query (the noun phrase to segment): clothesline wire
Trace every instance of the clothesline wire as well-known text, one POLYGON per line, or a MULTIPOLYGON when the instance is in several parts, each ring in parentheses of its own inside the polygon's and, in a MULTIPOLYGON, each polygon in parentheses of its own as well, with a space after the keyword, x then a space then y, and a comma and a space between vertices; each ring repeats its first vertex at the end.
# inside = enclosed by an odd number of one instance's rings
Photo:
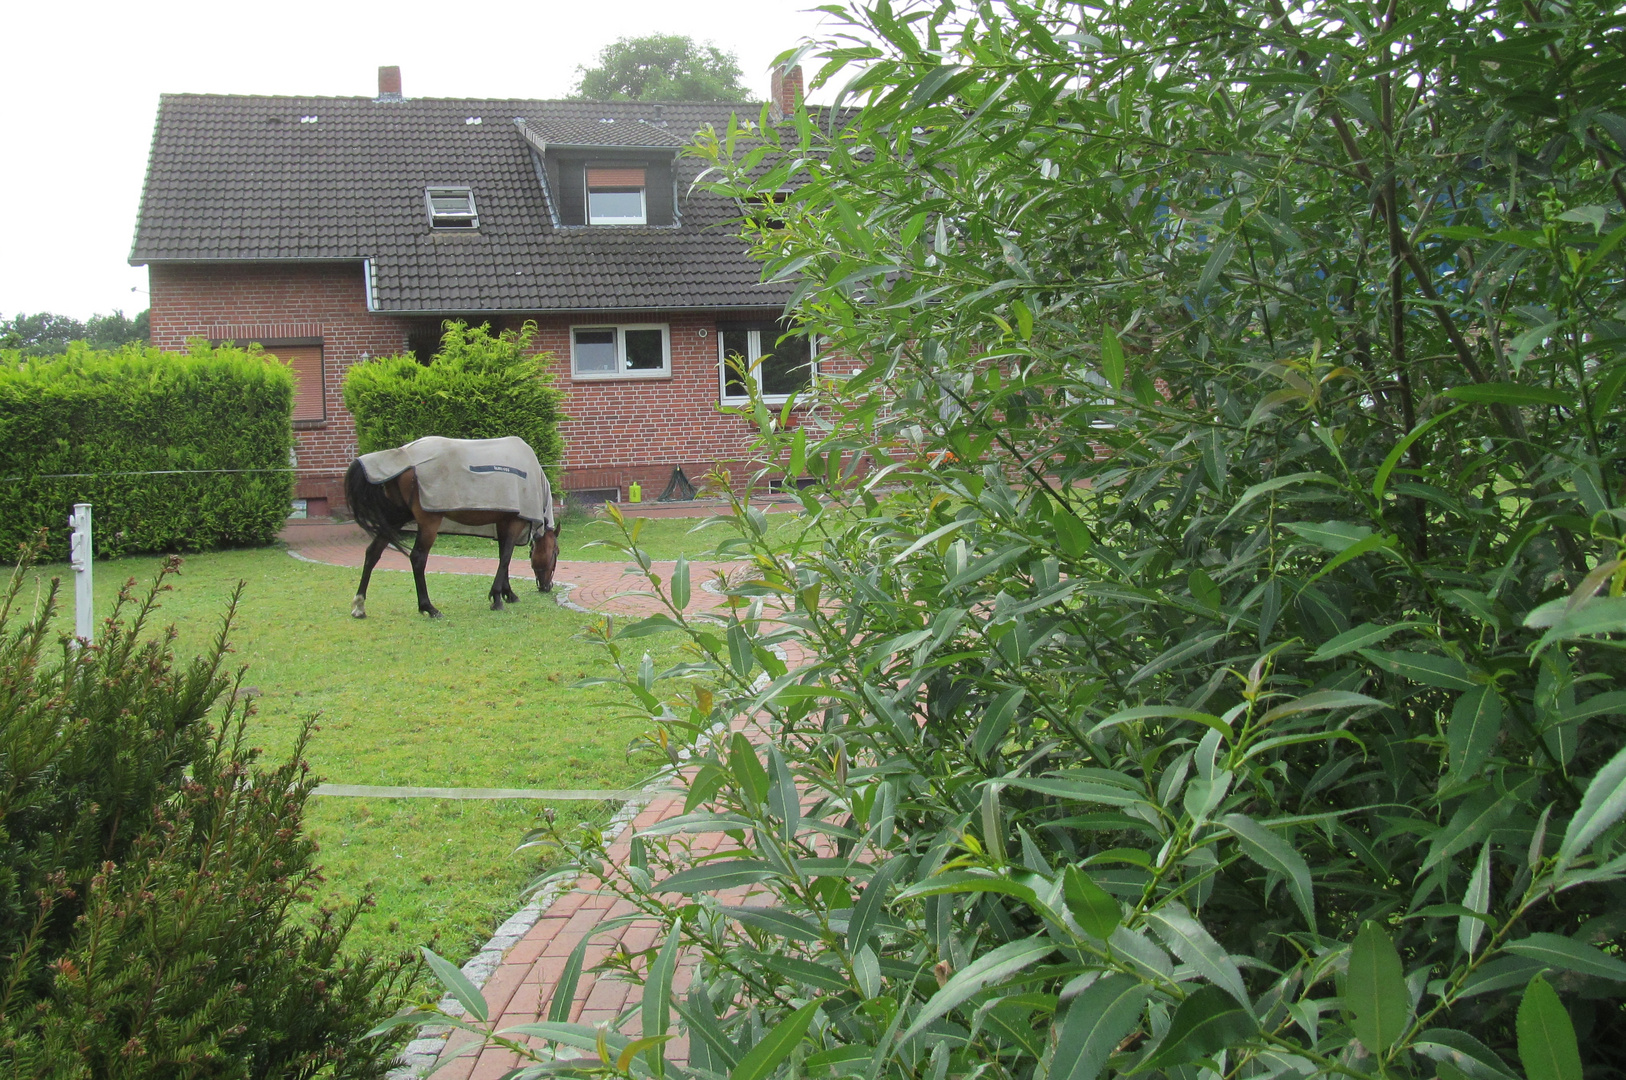
MULTIPOLYGON (((292 473, 305 475, 318 474, 342 475, 348 471, 348 467, 334 468, 311 468, 277 467, 273 468, 164 470, 86 473, 42 474, 30 477, 19 476, 0 478, 0 482, 19 482, 39 480, 70 479, 89 479, 113 477, 168 476, 224 474, 292 473)), ((541 463, 543 467, 562 467, 564 462, 552 463, 541 463)))

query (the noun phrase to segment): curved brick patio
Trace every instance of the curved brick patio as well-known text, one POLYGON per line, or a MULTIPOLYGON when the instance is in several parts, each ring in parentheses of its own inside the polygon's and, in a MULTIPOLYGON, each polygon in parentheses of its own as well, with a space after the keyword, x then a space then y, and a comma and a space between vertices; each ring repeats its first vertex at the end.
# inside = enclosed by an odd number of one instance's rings
MULTIPOLYGON (((499 1029, 538 1020, 572 949, 600 923, 632 912, 627 902, 596 892, 597 879, 582 878, 567 888, 547 891, 500 926, 485 948, 463 967, 464 973, 481 988, 499 1029)), ((655 945, 659 927, 642 920, 598 936, 588 951, 571 1012, 572 1021, 589 1024, 613 1021, 641 999, 640 988, 614 979, 600 978, 587 970, 620 947, 634 953, 655 945)), ((652 599, 617 594, 647 586, 645 579, 621 562, 559 561, 554 598, 572 607, 634 617, 663 609, 652 599)), ((431 1037, 409 1045, 401 1067, 390 1075, 397 1080, 422 1076, 437 1062, 444 1062, 435 1080, 495 1080, 520 1064, 515 1054, 492 1048, 475 1055, 469 1051, 473 1037, 457 1031, 450 1039, 431 1037)), ((355 524, 298 523, 283 531, 291 555, 304 560, 360 568, 367 537, 355 524)), ((663 793, 641 808, 630 804, 611 822, 612 854, 618 861, 627 857, 633 832, 683 812, 682 796, 663 793)), ((702 586, 737 564, 691 562, 691 599, 686 612, 716 606, 721 596, 702 586)), ((497 560, 430 555, 429 572, 492 576, 497 560)), ((380 570, 411 572, 407 559, 392 549, 380 560, 380 570)), ((724 836, 695 836, 695 852, 724 841, 724 836)), ((529 566, 521 557, 511 565, 511 576, 530 579, 529 566)), ((669 1059, 686 1060, 686 1049, 681 1040, 668 1048, 669 1059)), ((675 982, 679 992, 688 985, 689 965, 681 964, 675 982)), ((668 581, 674 563, 660 560, 652 568, 668 581)), ((805 664, 808 658, 795 652, 786 655, 793 668, 805 664)), ((622 1029, 633 1034, 638 1028, 636 1017, 622 1029)), ((745 897, 743 891, 724 900, 737 903, 745 897)), ((460 1012, 448 997, 442 1004, 460 1012)), ((742 720, 736 728, 753 727, 742 720)))

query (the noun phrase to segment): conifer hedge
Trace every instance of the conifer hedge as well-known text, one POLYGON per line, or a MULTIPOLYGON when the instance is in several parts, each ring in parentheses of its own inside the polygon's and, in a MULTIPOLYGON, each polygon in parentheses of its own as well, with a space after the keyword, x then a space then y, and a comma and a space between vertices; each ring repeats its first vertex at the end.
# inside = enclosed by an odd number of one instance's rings
POLYGON ((396 447, 428 435, 471 439, 519 436, 531 446, 553 482, 558 482, 565 445, 559 432, 561 391, 553 387, 546 356, 532 355, 535 323, 493 335, 488 328, 448 322, 441 351, 426 365, 409 354, 379 358, 350 368, 343 387, 345 405, 355 418, 359 452, 366 453, 396 447))
POLYGON ((362 1033, 412 995, 418 963, 348 954, 343 946, 357 909, 300 912, 321 877, 302 814, 316 781, 303 759, 309 725, 284 759, 263 763, 246 738, 252 705, 224 663, 233 610, 228 610, 211 649, 189 662, 174 655, 172 633, 152 633, 151 615, 179 560, 173 558, 142 598, 126 588, 94 647, 62 646, 54 621, 57 586, 31 605, 34 577, 26 557, 0 596, 0 863, 0 1076, 44 1080, 192 1078, 374 1080, 387 1072, 401 1040, 361 1040, 362 1033))
POLYGON ((8 557, 42 528, 49 528, 48 557, 66 557, 66 517, 76 501, 94 504, 96 552, 107 555, 268 543, 287 516, 294 478, 288 471, 185 473, 190 470, 277 470, 289 467, 293 378, 287 366, 254 350, 198 345, 184 355, 134 345, 109 353, 76 343, 60 356, 34 358, 0 351, 0 550, 8 557))

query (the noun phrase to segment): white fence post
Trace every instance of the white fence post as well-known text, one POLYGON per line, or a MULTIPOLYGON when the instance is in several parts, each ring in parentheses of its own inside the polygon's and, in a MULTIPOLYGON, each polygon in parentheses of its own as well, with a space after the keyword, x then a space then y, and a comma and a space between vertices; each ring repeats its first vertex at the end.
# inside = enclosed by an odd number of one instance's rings
POLYGON ((75 636, 88 644, 94 644, 94 617, 92 523, 92 504, 76 504, 68 520, 73 530, 70 540, 70 563, 75 573, 75 593, 76 609, 75 636))

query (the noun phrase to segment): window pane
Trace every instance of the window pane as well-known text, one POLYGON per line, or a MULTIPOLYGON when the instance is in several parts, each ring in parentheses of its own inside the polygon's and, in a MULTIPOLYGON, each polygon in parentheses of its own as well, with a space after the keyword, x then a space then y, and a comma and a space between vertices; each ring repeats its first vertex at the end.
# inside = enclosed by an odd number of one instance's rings
POLYGON ((811 383, 812 357, 809 337, 789 337, 775 345, 774 341, 781 331, 764 329, 761 333, 763 349, 773 349, 762 361, 757 373, 763 395, 786 395, 807 389, 811 383))
POLYGON ((624 331, 627 370, 647 371, 652 370, 659 371, 665 367, 662 337, 662 331, 657 328, 631 329, 624 331))
POLYGON ((639 189, 614 191, 589 190, 589 214, 591 222, 609 221, 642 223, 644 219, 644 208, 643 191, 639 189))
POLYGON ((721 331, 720 338, 724 376, 724 397, 742 397, 746 395, 746 385, 738 369, 741 364, 748 364, 751 358, 750 332, 742 329, 721 331))
POLYGON ((582 374, 614 373, 618 371, 617 354, 614 329, 575 330, 575 372, 582 374))

